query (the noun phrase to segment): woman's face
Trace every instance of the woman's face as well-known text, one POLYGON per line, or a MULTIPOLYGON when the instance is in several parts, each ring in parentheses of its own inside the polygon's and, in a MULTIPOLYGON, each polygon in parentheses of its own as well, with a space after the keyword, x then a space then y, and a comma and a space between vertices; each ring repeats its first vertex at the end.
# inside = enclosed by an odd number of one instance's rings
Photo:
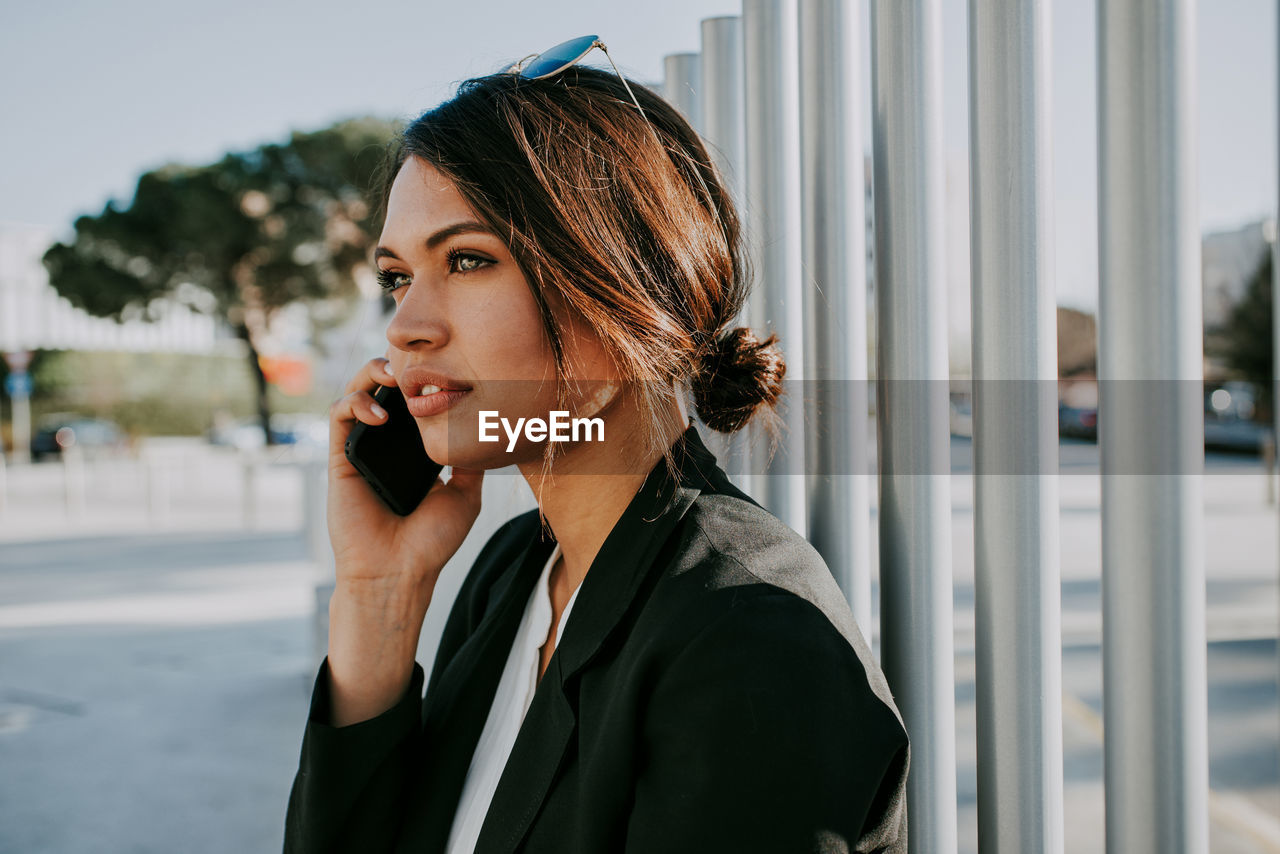
MULTIPOLYGON (((411 156, 399 170, 390 191, 386 221, 375 253, 379 280, 396 302, 396 310, 387 330, 391 368, 418 424, 428 455, 441 464, 488 469, 541 460, 544 442, 530 442, 521 431, 513 449, 508 450, 511 440, 502 425, 488 431, 497 442, 480 442, 480 412, 496 412, 489 424, 505 419, 513 428, 519 418, 548 418, 557 407, 554 357, 530 286, 501 237, 489 231, 449 179, 425 161, 411 156)), ((571 377, 606 381, 617 376, 596 335, 575 317, 560 325, 571 377)), ((602 384, 583 383, 584 400, 574 395, 574 383, 569 384, 571 413, 594 415, 602 403, 592 398, 602 384)), ((565 319, 556 302, 548 297, 554 314, 565 319)))

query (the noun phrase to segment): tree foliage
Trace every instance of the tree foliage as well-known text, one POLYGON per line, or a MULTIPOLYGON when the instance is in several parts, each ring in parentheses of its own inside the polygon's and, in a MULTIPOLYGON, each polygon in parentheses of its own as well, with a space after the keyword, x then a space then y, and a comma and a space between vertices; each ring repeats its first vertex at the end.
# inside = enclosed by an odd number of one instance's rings
POLYGON ((1222 329, 1223 349, 1227 365, 1245 380, 1254 384, 1260 395, 1260 401, 1265 408, 1270 408, 1272 379, 1274 375, 1272 254, 1269 250, 1247 285, 1242 299, 1234 308, 1222 329))
POLYGON ((230 154, 206 166, 169 165, 142 175, 127 208, 110 201, 99 215, 78 217, 72 242, 54 244, 43 257, 53 287, 73 304, 99 317, 151 317, 157 299, 173 299, 224 319, 248 345, 264 428, 267 422, 266 385, 258 354, 278 310, 302 300, 316 322, 335 319, 357 294, 356 281, 376 234, 378 212, 372 197, 395 127, 389 122, 369 118, 344 121, 321 131, 293 134, 287 142, 230 154))

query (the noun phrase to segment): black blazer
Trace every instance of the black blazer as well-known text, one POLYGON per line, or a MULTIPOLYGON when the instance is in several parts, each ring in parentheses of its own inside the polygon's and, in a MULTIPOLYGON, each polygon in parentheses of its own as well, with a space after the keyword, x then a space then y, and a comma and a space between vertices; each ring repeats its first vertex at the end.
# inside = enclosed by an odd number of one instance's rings
MULTIPOLYGON (((827 565, 809 543, 731 484, 692 424, 674 446, 681 469, 677 485, 660 459, 605 541, 582 584, 574 608, 524 719, 478 837, 476 854, 674 854, 678 852, 905 852, 908 739, 886 684, 827 565)), ((410 687, 398 704, 374 719, 339 728, 328 725, 327 657, 319 667, 286 816, 285 852, 443 853, 465 777, 528 598, 555 544, 542 534, 536 509, 506 522, 485 545, 461 587, 446 623, 424 699, 424 669, 416 662, 410 687)))

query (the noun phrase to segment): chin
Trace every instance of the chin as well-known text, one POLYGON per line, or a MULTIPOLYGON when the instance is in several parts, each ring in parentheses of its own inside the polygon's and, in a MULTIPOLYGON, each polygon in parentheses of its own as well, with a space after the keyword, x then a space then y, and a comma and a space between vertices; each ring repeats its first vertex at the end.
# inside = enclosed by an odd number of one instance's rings
POLYGON ((513 463, 515 455, 506 453, 505 445, 478 442, 474 429, 465 430, 457 423, 440 418, 420 420, 419 424, 425 450, 430 458, 441 465, 480 470, 490 470, 504 467, 513 463))

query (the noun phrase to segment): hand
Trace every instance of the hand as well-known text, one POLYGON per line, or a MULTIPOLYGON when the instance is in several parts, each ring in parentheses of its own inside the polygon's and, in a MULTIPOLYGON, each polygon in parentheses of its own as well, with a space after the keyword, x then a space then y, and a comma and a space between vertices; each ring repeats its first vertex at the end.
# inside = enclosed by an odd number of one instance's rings
POLYGON ((429 598, 441 570, 461 545, 480 512, 483 471, 453 467, 448 483, 439 477, 422 502, 409 516, 401 517, 388 508, 345 457, 345 441, 357 420, 374 426, 384 422, 388 414, 374 402, 371 392, 379 385, 398 388, 395 378, 387 372, 388 359, 376 358, 367 362, 345 388, 345 395, 331 406, 327 512, 329 535, 334 551, 338 584, 364 582, 386 582, 399 589, 413 589, 429 598))

